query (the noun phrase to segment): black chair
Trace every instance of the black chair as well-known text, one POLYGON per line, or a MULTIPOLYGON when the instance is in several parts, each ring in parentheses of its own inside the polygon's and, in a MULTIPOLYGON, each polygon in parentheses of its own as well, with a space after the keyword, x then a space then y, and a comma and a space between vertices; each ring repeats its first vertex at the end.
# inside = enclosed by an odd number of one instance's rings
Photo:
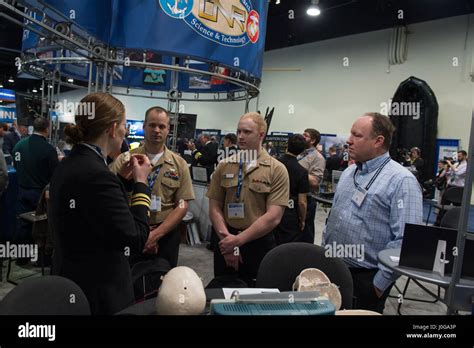
POLYGON ((279 246, 273 249, 265 256, 260 265, 257 276, 256 285, 257 288, 277 288, 281 291, 291 291, 296 278, 305 268, 318 268, 327 275, 331 282, 338 286, 341 294, 342 300, 341 309, 351 309, 353 298, 353 284, 351 274, 347 266, 341 258, 330 258, 325 256, 325 250, 323 247, 307 243, 287 243, 279 246))
POLYGON ((456 229, 459 227, 460 216, 461 212, 461 207, 454 207, 446 212, 441 220, 440 227, 442 227, 456 229))
POLYGON ((69 279, 57 276, 44 276, 27 279, 23 281, 7 294, 0 303, 0 315, 91 315, 88 301, 84 293, 78 285, 69 279))
POLYGON ((443 194, 441 200, 441 204, 430 205, 427 220, 428 221, 433 207, 439 209, 437 222, 441 221, 444 214, 449 210, 457 206, 461 206, 462 202, 463 191, 463 187, 459 187, 449 186, 443 194))

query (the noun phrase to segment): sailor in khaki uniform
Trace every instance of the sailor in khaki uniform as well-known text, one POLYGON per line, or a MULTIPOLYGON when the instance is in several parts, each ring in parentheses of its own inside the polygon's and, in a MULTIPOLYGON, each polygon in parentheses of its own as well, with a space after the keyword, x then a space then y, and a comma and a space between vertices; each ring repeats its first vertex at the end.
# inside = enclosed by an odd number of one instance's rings
POLYGON ((127 161, 132 154, 146 154, 150 160, 153 168, 148 178, 148 185, 152 189, 150 211, 150 235, 145 249, 149 251, 154 249, 158 242, 158 256, 165 258, 170 262, 171 267, 177 267, 180 238, 177 227, 187 212, 188 206, 188 201, 195 199, 188 166, 184 159, 167 148, 165 142, 169 132, 169 116, 166 110, 160 107, 153 107, 146 112, 144 125, 145 139, 145 145, 120 155, 110 166, 111 170, 117 173, 123 162, 127 161))
POLYGON ((232 274, 237 275, 251 287, 254 283, 259 265, 266 253, 276 245, 272 230, 280 223, 284 210, 288 206, 289 198, 289 180, 288 173, 284 165, 269 155, 262 147, 262 142, 266 132, 266 124, 263 118, 257 113, 249 113, 242 116, 239 122, 237 135, 241 152, 220 162, 212 176, 207 196, 210 200, 210 218, 213 225, 213 237, 215 242, 219 241, 219 247, 214 248, 214 277, 232 274))

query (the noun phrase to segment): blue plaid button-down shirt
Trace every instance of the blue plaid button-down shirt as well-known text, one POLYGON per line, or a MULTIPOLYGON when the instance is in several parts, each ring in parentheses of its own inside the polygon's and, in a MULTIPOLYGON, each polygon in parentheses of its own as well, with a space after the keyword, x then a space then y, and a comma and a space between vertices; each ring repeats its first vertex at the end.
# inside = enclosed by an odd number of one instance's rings
POLYGON ((344 255, 344 260, 350 267, 373 268, 380 268, 374 279, 374 285, 383 292, 397 277, 390 270, 377 262, 377 255, 381 250, 401 247, 405 223, 422 223, 423 210, 422 195, 421 189, 415 177, 408 170, 392 160, 387 163, 368 190, 365 198, 360 207, 352 201, 356 188, 354 179, 360 187, 365 188, 376 173, 378 168, 386 161, 389 156, 388 152, 365 163, 350 166, 342 174, 336 190, 332 207, 323 236, 323 240, 326 245, 338 245, 364 246, 364 257, 362 258, 344 255), (359 169, 354 177, 357 167, 359 169))

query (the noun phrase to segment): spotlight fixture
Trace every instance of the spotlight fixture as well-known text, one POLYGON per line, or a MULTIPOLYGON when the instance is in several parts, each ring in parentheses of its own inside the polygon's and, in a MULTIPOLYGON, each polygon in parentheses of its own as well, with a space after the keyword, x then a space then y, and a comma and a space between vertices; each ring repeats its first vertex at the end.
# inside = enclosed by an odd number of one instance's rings
POLYGON ((70 78, 68 78, 67 82, 69 83, 73 83, 74 81, 74 79, 70 78))
POLYGON ((311 4, 309 8, 307 10, 307 14, 310 16, 319 16, 321 13, 321 11, 318 5, 319 4, 319 0, 311 0, 311 4))
POLYGON ((14 83, 15 82, 13 78, 13 77, 10 76, 10 78, 8 80, 9 83, 14 83))
POLYGON ((35 93, 37 93, 38 92, 36 88, 33 88, 32 92, 35 93))
POLYGON ((4 87, 2 83, 0 83, 0 88, 4 88, 4 87))

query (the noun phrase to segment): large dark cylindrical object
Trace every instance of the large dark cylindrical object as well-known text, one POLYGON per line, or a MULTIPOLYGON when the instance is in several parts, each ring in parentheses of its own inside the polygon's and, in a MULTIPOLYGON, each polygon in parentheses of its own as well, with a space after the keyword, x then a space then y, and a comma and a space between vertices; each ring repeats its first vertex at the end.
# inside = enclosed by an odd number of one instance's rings
POLYGON ((424 160, 424 180, 428 180, 434 176, 435 165, 438 110, 438 103, 434 93, 426 82, 418 78, 411 76, 400 84, 392 100, 390 108, 390 118, 396 129, 392 142, 390 153, 394 159, 398 157, 401 149, 405 149, 409 150, 413 147, 417 147, 421 149, 421 155, 424 160))

